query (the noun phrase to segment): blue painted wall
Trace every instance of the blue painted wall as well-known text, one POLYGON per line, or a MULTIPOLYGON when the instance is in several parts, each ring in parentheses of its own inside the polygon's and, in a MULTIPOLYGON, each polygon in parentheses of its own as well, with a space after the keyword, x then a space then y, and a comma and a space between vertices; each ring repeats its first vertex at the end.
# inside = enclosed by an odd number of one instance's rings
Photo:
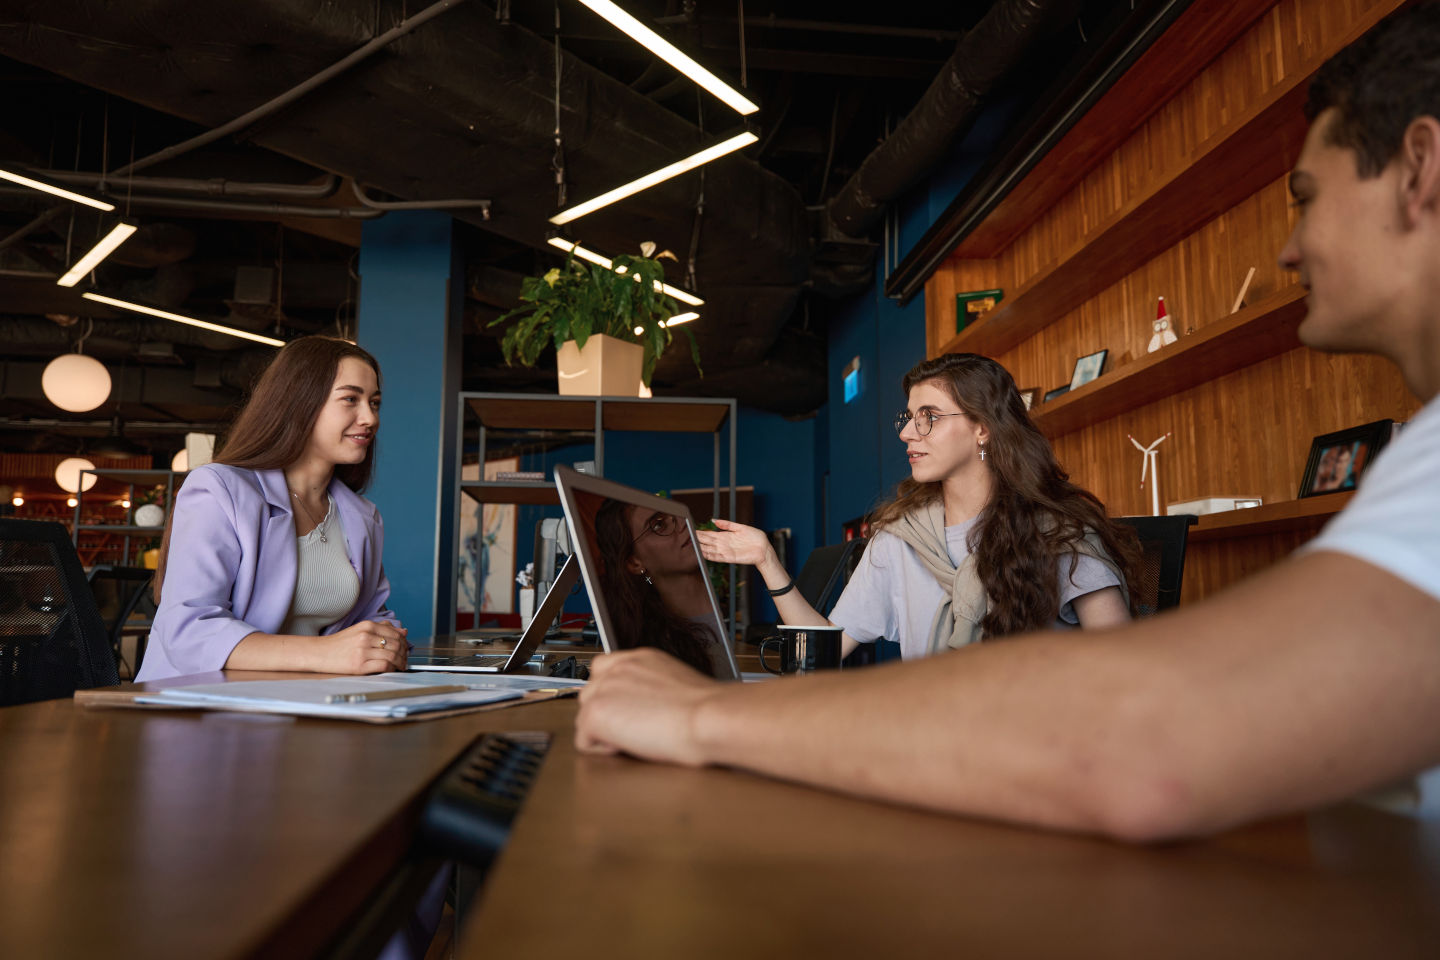
POLYGON ((454 243, 451 217, 433 212, 397 212, 364 224, 359 264, 361 284, 358 318, 358 343, 377 357, 383 373, 383 403, 373 480, 366 495, 379 506, 385 525, 384 562, 392 587, 390 605, 416 639, 447 632, 454 573, 453 465, 455 396, 460 386, 460 330, 463 272, 454 243))

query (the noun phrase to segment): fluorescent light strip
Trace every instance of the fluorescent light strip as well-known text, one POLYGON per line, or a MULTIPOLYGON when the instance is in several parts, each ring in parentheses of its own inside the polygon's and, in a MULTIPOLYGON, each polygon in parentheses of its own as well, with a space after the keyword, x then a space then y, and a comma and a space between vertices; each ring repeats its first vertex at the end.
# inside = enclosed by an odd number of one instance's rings
MULTIPOLYGON (((551 237, 547 243, 567 252, 572 252, 576 257, 609 269, 615 269, 611 260, 599 254, 559 237, 551 237)), ((678 301, 694 306, 704 305, 705 301, 691 293, 664 283, 659 283, 658 287, 665 293, 678 301)))
POLYGON ((742 115, 748 115, 758 111, 758 106, 721 80, 610 0, 580 0, 583 4, 742 115))
MULTIPOLYGON (((699 313, 691 312, 676 315, 666 320, 660 321, 659 325, 662 329, 689 322, 699 317, 699 313)), ((644 330, 643 326, 636 326, 633 331, 637 336, 643 334, 644 330)))
POLYGON ((137 227, 131 224, 120 222, 56 282, 59 286, 72 287, 84 276, 91 271, 136 231, 137 227))
POLYGON ((601 195, 558 213, 550 218, 551 223, 558 225, 570 222, 606 206, 696 168, 704 164, 756 142, 759 138, 753 133, 745 132, 675 163, 655 171, 601 195))
POLYGON ((89 206, 107 212, 115 210, 115 205, 109 202, 89 197, 28 177, 0 168, 0 179, 89 206))
POLYGON ((89 292, 84 292, 81 297, 118 308, 173 321, 277 347, 286 346, 284 341, 213 323, 89 292))

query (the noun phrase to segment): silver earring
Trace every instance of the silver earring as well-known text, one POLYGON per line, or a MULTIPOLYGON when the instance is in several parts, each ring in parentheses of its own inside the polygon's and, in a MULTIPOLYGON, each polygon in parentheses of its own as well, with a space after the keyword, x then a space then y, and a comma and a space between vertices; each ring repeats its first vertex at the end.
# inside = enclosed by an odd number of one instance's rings
POLYGON ((981 442, 979 449, 979 459, 983 462, 986 458, 985 445, 981 442))
POLYGON ((642 567, 641 573, 647 585, 653 585, 653 581, 646 570, 642 567))

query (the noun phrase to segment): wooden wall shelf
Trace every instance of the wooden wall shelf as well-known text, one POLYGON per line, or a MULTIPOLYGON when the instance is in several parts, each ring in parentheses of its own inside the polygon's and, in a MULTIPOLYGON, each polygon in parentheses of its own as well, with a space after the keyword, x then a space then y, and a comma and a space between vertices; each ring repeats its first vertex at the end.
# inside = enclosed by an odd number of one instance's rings
POLYGON ((1313 526, 1342 510, 1354 495, 1352 491, 1268 504, 1258 507, 1201 516, 1197 525, 1190 529, 1188 537, 1190 541, 1211 541, 1284 532, 1313 526))
POLYGON ((1302 109, 1308 75, 1292 77, 1198 147, 1195 153, 1178 164, 1176 171, 1117 211, 1009 297, 1005 304, 971 324, 943 346, 941 353, 961 351, 997 356, 1033 337, 1050 324, 1139 268, 1137 249, 1156 255, 1282 176, 1293 166, 1306 130, 1302 109))
POLYGON ((1299 346, 1296 331, 1305 314, 1305 290, 1297 284, 1178 340, 1176 344, 1167 346, 1037 408, 1031 413, 1035 425, 1053 439, 1198 385, 1299 346))
POLYGON ((510 503, 532 505, 554 505, 560 502, 557 488, 553 483, 529 482, 465 481, 460 484, 460 489, 464 494, 481 503, 510 503))

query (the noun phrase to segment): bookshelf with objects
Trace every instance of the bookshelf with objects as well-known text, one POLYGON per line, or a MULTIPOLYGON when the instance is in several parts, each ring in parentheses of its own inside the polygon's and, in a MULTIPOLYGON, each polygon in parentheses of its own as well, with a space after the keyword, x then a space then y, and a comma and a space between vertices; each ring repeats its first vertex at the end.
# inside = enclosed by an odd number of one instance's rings
POLYGON ((186 474, 170 470, 108 468, 82 469, 80 489, 75 493, 76 504, 73 509, 72 540, 81 551, 82 534, 89 534, 92 542, 97 534, 108 540, 118 539, 121 544, 118 562, 126 566, 144 566, 143 555, 148 543, 161 537, 176 493, 186 474), (108 492, 116 483, 125 485, 126 492, 120 501, 125 513, 122 523, 104 523, 82 522, 90 514, 86 506, 87 497, 93 502, 99 497, 114 499, 114 494, 108 492), (164 485, 163 504, 153 504, 160 507, 157 524, 137 524, 137 512, 146 505, 139 502, 140 492, 157 489, 164 485), (83 480, 92 475, 105 484, 98 483, 87 492, 83 480))
POLYGON ((1392 365, 1373 357, 1325 355, 1301 346, 1296 331, 1305 315, 1304 289, 1276 261, 1293 225, 1286 182, 1308 129, 1302 110, 1309 79, 1322 62, 1401 5, 1399 1, 1291 0, 1253 6, 1196 0, 984 218, 947 238, 951 252, 924 281, 928 356, 955 351, 988 354, 1006 367, 1021 388, 1039 388, 1031 414, 1074 481, 1096 493, 1115 516, 1151 513, 1150 488, 1140 486, 1142 459, 1130 442, 1171 435, 1158 450, 1161 511, 1166 503, 1210 497, 1260 497, 1260 507, 1203 516, 1190 533, 1182 599, 1193 602, 1284 557, 1313 536, 1351 495, 1297 496, 1313 437, 1380 419, 1405 421, 1420 407, 1392 365), (956 314, 957 293, 1003 289, 1004 299, 962 328, 956 314), (1101 376, 1045 402, 1038 398, 1070 381, 1077 358, 1109 350, 1101 376), (1177 341, 1148 352, 1158 297, 1164 296, 1177 341), (1243 303, 1235 302, 1250 275, 1243 303))
MULTIPOLYGON (((737 403, 733 398, 597 397, 471 392, 461 392, 458 397, 456 450, 461 452, 455 465, 457 545, 462 542, 459 527, 466 502, 536 505, 559 505, 559 496, 552 476, 526 477, 495 480, 468 480, 462 477, 468 442, 483 467, 496 445, 554 447, 572 443, 594 444, 594 475, 605 477, 607 434, 618 432, 703 433, 712 434, 712 511, 714 516, 735 517, 737 508, 737 403)), ((747 617, 741 572, 732 565, 728 569, 728 601, 721 604, 732 636, 743 635, 747 617)), ((452 598, 451 623, 456 623, 459 589, 458 581, 452 598)))

